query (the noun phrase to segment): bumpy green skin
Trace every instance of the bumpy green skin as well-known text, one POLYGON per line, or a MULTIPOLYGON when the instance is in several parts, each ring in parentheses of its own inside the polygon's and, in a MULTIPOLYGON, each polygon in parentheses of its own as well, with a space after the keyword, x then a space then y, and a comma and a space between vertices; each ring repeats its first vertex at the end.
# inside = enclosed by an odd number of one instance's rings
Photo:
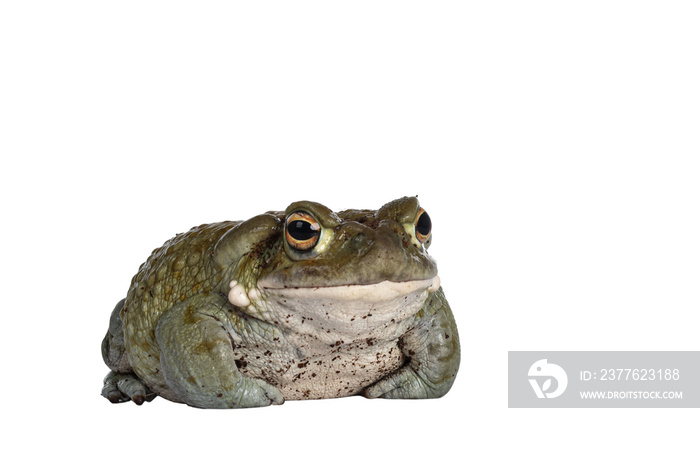
POLYGON ((336 300, 333 293, 369 288, 386 281, 400 283, 422 280, 429 283, 438 272, 434 261, 417 239, 412 227, 421 210, 415 197, 390 202, 377 211, 353 210, 335 213, 318 203, 302 202, 290 205, 286 212, 270 212, 243 222, 226 222, 199 226, 166 242, 149 257, 132 280, 127 297, 114 308, 102 347, 103 358, 111 370, 104 382, 103 395, 113 402, 132 401, 140 404, 157 396, 201 408, 237 408, 280 404, 289 399, 326 398, 362 394, 370 398, 436 398, 448 392, 456 376, 460 359, 459 339, 454 319, 441 287, 422 288, 388 304, 368 304, 366 309, 343 299, 336 300), (285 236, 285 218, 297 210, 311 214, 324 229, 318 247, 304 253, 291 247, 285 236), (321 288, 332 291, 328 301, 306 301, 321 288), (245 301, 230 297, 234 284, 245 293, 245 301))

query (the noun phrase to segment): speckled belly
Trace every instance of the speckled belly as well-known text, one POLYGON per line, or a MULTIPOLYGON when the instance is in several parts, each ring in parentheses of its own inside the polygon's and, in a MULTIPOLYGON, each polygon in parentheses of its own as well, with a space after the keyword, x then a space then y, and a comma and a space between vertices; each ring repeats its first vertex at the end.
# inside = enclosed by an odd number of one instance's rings
POLYGON ((329 345, 318 343, 312 347, 308 346, 284 357, 284 353, 275 353, 268 351, 262 355, 240 359, 239 369, 243 375, 255 378, 262 378, 280 389, 286 400, 334 398, 358 394, 365 388, 402 366, 404 362, 404 358, 398 346, 398 340, 388 341, 380 341, 370 338, 350 343, 340 342, 329 345), (298 358, 311 351, 311 356, 298 358))

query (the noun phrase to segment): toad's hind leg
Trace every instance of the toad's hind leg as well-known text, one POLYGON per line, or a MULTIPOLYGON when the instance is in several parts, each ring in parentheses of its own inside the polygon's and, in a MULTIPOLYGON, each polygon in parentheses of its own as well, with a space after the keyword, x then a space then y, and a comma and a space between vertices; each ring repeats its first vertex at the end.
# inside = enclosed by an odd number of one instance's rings
POLYGON ((231 322, 227 316, 232 309, 226 298, 217 294, 195 296, 171 308, 160 319, 156 329, 156 339, 161 350, 160 361, 165 381, 181 401, 191 406, 203 408, 240 408, 266 406, 272 404, 280 404, 284 401, 283 396, 277 388, 262 380, 245 377, 238 370, 234 354, 231 322))
POLYGON ((118 302, 111 315, 108 331, 102 343, 102 355, 106 364, 111 370, 105 378, 103 384, 102 395, 113 403, 133 401, 140 406, 144 401, 152 401, 156 396, 140 380, 133 372, 128 359, 124 342, 123 326, 120 316, 125 301, 124 299, 118 302))

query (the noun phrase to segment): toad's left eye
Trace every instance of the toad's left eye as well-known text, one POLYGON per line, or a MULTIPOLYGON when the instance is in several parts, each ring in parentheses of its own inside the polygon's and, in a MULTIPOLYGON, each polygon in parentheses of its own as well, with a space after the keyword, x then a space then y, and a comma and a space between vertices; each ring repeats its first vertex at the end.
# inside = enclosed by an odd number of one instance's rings
POLYGON ((421 243, 425 243, 429 239, 432 227, 431 220, 429 216, 425 210, 421 209, 415 223, 415 233, 416 237, 421 243))

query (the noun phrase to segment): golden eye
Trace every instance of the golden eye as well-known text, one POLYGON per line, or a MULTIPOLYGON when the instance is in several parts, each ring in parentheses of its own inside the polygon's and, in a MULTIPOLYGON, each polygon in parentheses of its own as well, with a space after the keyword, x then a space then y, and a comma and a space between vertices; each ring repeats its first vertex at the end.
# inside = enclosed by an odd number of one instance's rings
POLYGON ((286 222, 286 238, 289 245, 293 248, 300 251, 307 251, 313 249, 318 242, 321 232, 321 228, 318 222, 309 214, 302 211, 298 211, 289 215, 286 222))
POLYGON ((415 235, 420 243, 424 243, 429 240, 432 226, 430 217, 424 209, 421 209, 418 214, 415 224, 415 235))

